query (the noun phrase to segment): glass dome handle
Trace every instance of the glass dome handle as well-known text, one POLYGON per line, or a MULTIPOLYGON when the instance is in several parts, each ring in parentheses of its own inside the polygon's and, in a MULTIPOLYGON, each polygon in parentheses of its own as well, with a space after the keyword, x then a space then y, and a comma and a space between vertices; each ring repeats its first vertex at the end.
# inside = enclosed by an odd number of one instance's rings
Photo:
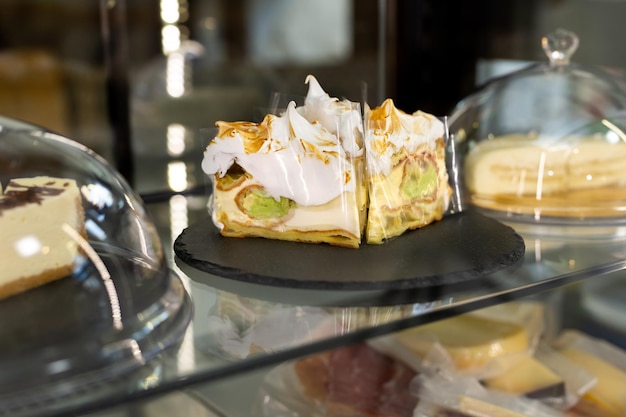
POLYGON ((548 57, 552 66, 559 66, 568 65, 571 57, 576 51, 579 44, 579 38, 575 33, 562 29, 557 29, 556 31, 547 35, 542 38, 542 46, 544 51, 548 57))

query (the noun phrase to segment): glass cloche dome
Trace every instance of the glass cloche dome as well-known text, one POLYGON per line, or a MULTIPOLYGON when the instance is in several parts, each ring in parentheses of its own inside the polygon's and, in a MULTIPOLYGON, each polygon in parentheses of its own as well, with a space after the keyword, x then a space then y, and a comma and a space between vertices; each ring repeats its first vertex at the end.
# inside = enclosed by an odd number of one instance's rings
POLYGON ((454 174, 462 185, 464 204, 478 208, 496 217, 528 224, 592 225, 605 224, 614 225, 623 223, 626 210, 626 87, 626 81, 615 73, 601 68, 582 66, 569 61, 580 42, 574 33, 560 29, 542 39, 542 45, 549 62, 535 64, 505 76, 491 80, 470 96, 459 102, 449 118, 449 127, 458 159, 453 166, 454 174))
POLYGON ((19 408, 50 404, 51 399, 76 391, 84 393, 87 387, 111 381, 143 366, 165 349, 179 342, 191 318, 191 301, 179 278, 168 266, 156 231, 140 200, 118 173, 90 150, 71 140, 11 119, 0 117, 0 312, 0 410, 16 416, 19 408))

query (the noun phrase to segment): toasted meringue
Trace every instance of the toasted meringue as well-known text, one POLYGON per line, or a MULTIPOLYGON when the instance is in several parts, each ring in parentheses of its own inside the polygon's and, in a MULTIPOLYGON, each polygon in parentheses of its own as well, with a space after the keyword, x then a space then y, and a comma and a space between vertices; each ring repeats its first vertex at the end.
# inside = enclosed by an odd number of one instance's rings
POLYGON ((202 168, 206 174, 222 177, 235 162, 256 180, 274 198, 286 197, 303 206, 313 206, 327 203, 346 191, 355 192, 355 179, 350 165, 346 163, 346 152, 337 142, 336 137, 318 124, 311 124, 296 111, 295 103, 291 102, 283 116, 267 115, 260 124, 245 122, 216 122, 219 129, 216 139, 207 146, 202 163, 202 168))
POLYGON ((310 86, 305 101, 304 106, 297 108, 306 119, 312 123, 318 122, 326 129, 338 137, 347 154, 351 156, 359 156, 363 154, 363 126, 360 106, 356 103, 331 97, 323 89, 315 77, 311 75, 307 75, 305 82, 310 86))

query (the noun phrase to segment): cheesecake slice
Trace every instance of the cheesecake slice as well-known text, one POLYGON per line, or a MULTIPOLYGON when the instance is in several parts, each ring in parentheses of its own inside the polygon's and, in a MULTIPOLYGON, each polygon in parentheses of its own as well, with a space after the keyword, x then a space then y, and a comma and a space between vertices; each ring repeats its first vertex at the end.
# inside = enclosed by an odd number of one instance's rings
POLYGON ((444 125, 440 120, 429 114, 419 111, 409 114, 397 109, 391 99, 386 99, 381 106, 366 112, 365 123, 365 141, 369 197, 369 207, 366 234, 367 243, 380 244, 407 231, 423 227, 441 219, 448 207, 452 191, 449 185, 445 159, 444 125))
POLYGON ((72 273, 76 257, 79 252, 75 236, 85 236, 84 215, 79 189, 75 181, 70 179, 43 176, 39 177, 12 179, 0 196, 0 228, 2 235, 0 242, 0 299, 10 296, 67 276, 72 273))

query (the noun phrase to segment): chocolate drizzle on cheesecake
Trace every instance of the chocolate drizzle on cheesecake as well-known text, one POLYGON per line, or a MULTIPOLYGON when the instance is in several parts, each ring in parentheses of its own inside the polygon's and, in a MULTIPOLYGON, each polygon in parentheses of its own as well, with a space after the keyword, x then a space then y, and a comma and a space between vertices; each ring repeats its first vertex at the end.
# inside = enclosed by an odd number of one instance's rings
POLYGON ((74 179, 43 176, 10 179, 4 193, 0 192, 0 230, 4 239, 0 239, 0 272, 0 300, 22 293, 31 289, 71 275, 75 269, 79 258, 83 252, 81 239, 86 238, 85 217, 80 189, 74 179))
MULTIPOLYGON (((19 187, 19 190, 15 189, 8 190, 2 195, 0 195, 0 216, 6 210, 30 204, 40 204, 46 197, 59 195, 66 190, 63 188, 59 188, 48 186, 54 184, 54 182, 47 183, 43 186, 25 186, 11 180, 8 187, 19 187)), ((62 186, 67 187, 67 182, 62 186)))

